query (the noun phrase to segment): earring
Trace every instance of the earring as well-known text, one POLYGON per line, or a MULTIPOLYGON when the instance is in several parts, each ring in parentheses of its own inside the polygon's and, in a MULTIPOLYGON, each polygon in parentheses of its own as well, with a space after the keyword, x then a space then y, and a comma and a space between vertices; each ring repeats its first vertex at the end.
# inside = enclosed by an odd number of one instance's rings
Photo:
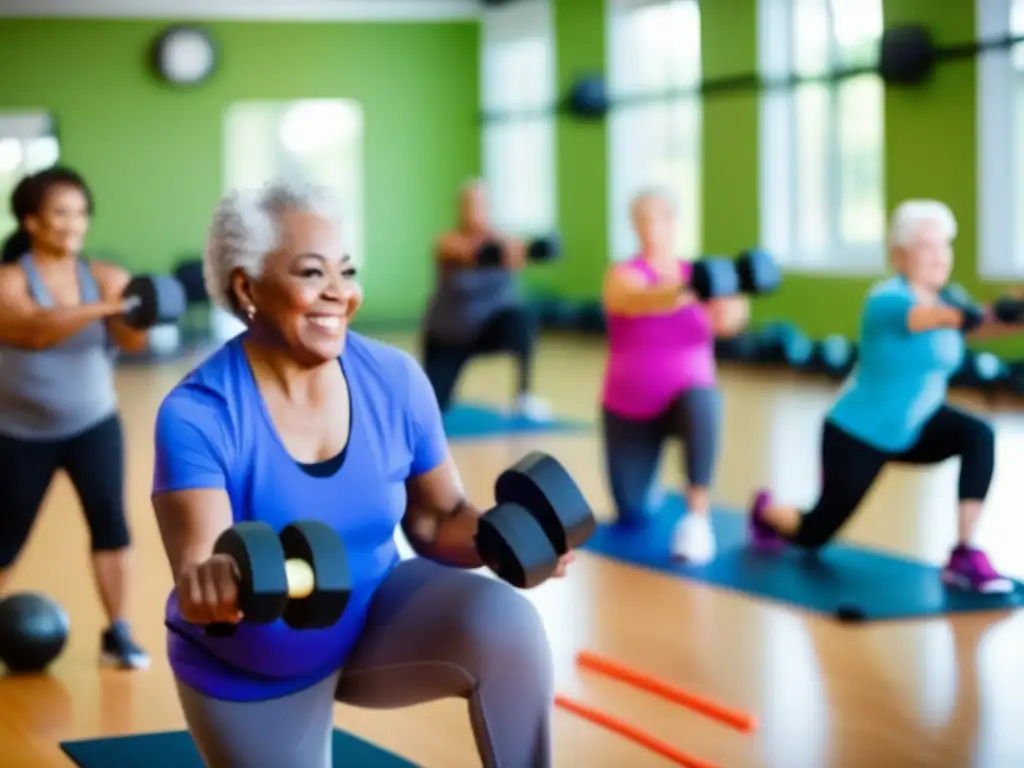
POLYGON ((249 306, 246 310, 247 317, 250 322, 254 319, 256 312, 255 306, 249 306))

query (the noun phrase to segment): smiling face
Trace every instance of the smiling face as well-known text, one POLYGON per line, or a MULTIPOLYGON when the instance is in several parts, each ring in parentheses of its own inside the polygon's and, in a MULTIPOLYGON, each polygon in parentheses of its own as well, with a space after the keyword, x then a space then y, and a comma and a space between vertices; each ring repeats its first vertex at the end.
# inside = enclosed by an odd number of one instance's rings
POLYGON ((937 221, 925 220, 916 229, 913 236, 904 243, 893 247, 893 260, 895 268, 904 275, 909 282, 930 291, 939 291, 950 279, 953 261, 953 247, 947 232, 937 221))
POLYGON ((90 222, 89 202, 83 190, 74 184, 61 182, 50 185, 43 195, 38 210, 25 217, 24 225, 32 239, 33 247, 41 252, 58 255, 76 255, 81 252, 90 222))
POLYGON ((254 310, 252 320, 253 328, 289 350, 298 361, 312 366, 338 357, 342 352, 348 324, 362 302, 362 290, 355 281, 356 273, 355 265, 345 251, 339 227, 331 220, 310 212, 287 211, 279 219, 280 243, 278 249, 266 255, 260 277, 254 280, 237 271, 234 277, 235 294, 244 311, 254 310))

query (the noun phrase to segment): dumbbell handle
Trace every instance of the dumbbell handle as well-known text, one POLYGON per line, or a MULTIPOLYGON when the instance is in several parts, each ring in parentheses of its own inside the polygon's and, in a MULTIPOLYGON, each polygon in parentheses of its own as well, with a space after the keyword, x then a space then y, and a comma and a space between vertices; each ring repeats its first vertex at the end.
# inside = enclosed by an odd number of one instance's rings
MULTIPOLYGON (((315 589, 315 576, 312 566, 304 560, 298 559, 290 559, 285 562, 285 566, 288 598, 293 599, 303 599, 309 597, 315 589)), ((206 634, 215 637, 226 637, 233 634, 236 625, 231 623, 217 622, 206 626, 206 634)))
POLYGON ((290 559, 285 562, 286 579, 288 586, 288 595, 290 599, 303 599, 308 597, 313 593, 315 586, 315 576, 312 566, 304 560, 298 559, 290 559))

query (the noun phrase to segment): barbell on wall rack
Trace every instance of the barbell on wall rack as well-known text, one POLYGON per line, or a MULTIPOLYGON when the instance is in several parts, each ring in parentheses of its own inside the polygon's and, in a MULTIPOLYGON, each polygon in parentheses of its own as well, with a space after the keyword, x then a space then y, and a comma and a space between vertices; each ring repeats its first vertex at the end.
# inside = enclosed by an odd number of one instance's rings
POLYGON ((816 75, 793 74, 781 77, 766 77, 756 73, 741 73, 705 79, 692 87, 666 90, 648 94, 609 95, 604 74, 592 73, 579 76, 565 95, 552 106, 520 111, 482 113, 481 120, 486 123, 556 114, 568 116, 581 121, 602 120, 613 107, 637 105, 684 98, 704 98, 733 93, 790 90, 802 85, 833 83, 865 75, 878 75, 888 87, 901 88, 921 87, 931 80, 939 64, 975 58, 989 52, 1005 51, 1024 41, 1024 36, 1009 35, 993 39, 937 46, 928 28, 919 24, 906 24, 886 28, 881 37, 876 65, 839 68, 816 75))

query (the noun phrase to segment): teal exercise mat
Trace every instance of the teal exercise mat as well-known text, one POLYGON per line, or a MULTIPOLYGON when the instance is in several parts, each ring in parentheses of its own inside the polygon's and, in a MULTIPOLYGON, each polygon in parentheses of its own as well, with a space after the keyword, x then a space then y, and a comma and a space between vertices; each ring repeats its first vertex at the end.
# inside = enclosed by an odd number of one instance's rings
POLYGON ((1006 595, 981 595, 945 587, 936 566, 876 550, 836 542, 815 555, 792 548, 776 553, 755 551, 748 545, 746 513, 717 509, 712 514, 719 555, 706 566, 689 566, 671 559, 668 548, 673 527, 686 509, 679 496, 668 496, 660 510, 643 523, 635 526, 601 525, 584 549, 611 559, 817 613, 852 621, 880 621, 932 617, 946 614, 1006 610, 1024 605, 1024 584, 1016 582, 1016 592, 1006 595))
POLYGON ((550 420, 540 421, 502 412, 498 409, 471 403, 461 403, 453 406, 444 416, 444 424, 446 433, 450 439, 470 439, 522 434, 563 433, 581 432, 589 427, 585 422, 554 418, 550 420))
MULTIPOLYGON (((61 748, 75 764, 82 768, 205 768, 190 735, 184 731, 176 731, 66 742, 61 743, 61 748)), ((333 731, 333 765, 340 768, 416 768, 415 764, 340 730, 333 731)))

